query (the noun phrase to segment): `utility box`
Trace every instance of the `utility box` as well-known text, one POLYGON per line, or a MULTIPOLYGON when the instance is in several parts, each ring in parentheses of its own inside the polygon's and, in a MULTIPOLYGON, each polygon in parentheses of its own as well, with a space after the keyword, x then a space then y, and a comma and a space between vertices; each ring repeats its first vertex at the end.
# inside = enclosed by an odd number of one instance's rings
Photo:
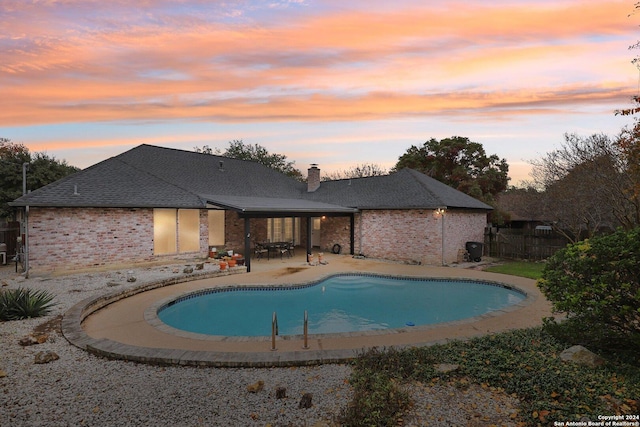
POLYGON ((469 258, 474 261, 476 262, 480 262, 483 252, 483 243, 479 242, 466 242, 466 249, 469 254, 469 258))

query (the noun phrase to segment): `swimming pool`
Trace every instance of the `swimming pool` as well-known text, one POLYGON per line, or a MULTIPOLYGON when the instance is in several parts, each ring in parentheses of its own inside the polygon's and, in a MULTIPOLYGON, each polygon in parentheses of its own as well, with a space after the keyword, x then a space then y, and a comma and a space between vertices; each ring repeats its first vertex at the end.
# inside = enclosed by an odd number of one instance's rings
POLYGON ((409 278, 405 277, 353 274, 340 274, 311 284, 296 286, 262 286, 207 289, 181 296, 162 305, 156 314, 160 320, 172 328, 194 333, 221 336, 270 336, 273 312, 277 312, 279 335, 298 335, 303 333, 304 310, 308 313, 308 334, 324 334, 404 328, 449 322, 474 317, 519 303, 527 296, 523 292, 498 283, 469 280, 409 278))

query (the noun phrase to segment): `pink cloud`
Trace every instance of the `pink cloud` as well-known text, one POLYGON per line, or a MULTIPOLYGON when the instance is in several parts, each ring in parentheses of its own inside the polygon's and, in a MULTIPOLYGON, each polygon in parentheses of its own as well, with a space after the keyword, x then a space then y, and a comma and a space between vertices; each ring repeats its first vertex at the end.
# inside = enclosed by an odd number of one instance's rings
POLYGON ((611 57, 611 45, 624 43, 636 30, 627 1, 582 1, 552 3, 518 2, 488 6, 483 1, 443 6, 438 3, 379 11, 374 6, 361 10, 339 10, 297 15, 293 22, 286 19, 290 7, 278 10, 285 15, 271 22, 245 16, 251 7, 240 13, 217 4, 206 10, 207 2, 187 2, 202 13, 189 13, 171 9, 174 3, 166 1, 114 2, 53 1, 45 2, 7 2, 2 6, 7 15, 5 36, 0 43, 6 53, 0 66, 0 96, 12 100, 13 108, 0 114, 1 126, 92 121, 170 119, 238 121, 375 119, 422 114, 521 114, 540 110, 561 112, 568 104, 574 108, 596 102, 617 103, 630 95, 620 68, 600 67, 598 63, 620 64, 611 57), (242 16, 238 21, 227 17, 242 16))

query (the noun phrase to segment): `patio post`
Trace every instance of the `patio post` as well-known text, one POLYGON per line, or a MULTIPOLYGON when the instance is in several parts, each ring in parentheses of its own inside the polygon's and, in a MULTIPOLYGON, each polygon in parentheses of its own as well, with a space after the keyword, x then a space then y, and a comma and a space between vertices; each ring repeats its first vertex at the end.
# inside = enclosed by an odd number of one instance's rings
POLYGON ((355 255, 355 247, 354 249, 355 241, 355 214, 351 213, 350 216, 350 253, 351 255, 355 255))
POLYGON ((251 271, 251 246, 250 223, 250 218, 245 216, 244 223, 244 232, 245 240, 244 245, 245 249, 244 250, 245 263, 247 274, 251 271))
POLYGON ((306 217, 307 227, 307 238, 306 251, 305 258, 306 258, 308 254, 312 252, 312 219, 311 215, 306 217))

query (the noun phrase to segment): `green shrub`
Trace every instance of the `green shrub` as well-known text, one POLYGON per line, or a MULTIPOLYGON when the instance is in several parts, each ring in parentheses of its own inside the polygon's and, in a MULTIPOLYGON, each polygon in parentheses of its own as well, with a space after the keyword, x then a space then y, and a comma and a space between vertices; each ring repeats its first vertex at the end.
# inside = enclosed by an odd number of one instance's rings
POLYGON ((7 290, 0 292, 0 320, 4 321, 15 320, 38 317, 48 314, 55 303, 51 303, 55 296, 44 290, 35 291, 27 288, 19 288, 7 290))
POLYGON ((354 363, 354 370, 351 376, 350 381, 354 391, 353 399, 346 409, 342 411, 340 418, 340 424, 345 427, 386 426, 396 426, 403 413, 408 407, 410 403, 409 395, 401 389, 400 384, 403 379, 403 369, 398 370, 402 364, 402 353, 392 349, 382 352, 374 348, 360 356, 354 363))
POLYGON ((578 317, 586 322, 606 325, 614 332, 626 335, 634 335, 640 333, 640 227, 630 231, 619 230, 613 234, 594 238, 570 245, 558 252, 548 260, 542 277, 538 282, 539 288, 552 303, 555 310, 567 313, 568 317, 578 317))

